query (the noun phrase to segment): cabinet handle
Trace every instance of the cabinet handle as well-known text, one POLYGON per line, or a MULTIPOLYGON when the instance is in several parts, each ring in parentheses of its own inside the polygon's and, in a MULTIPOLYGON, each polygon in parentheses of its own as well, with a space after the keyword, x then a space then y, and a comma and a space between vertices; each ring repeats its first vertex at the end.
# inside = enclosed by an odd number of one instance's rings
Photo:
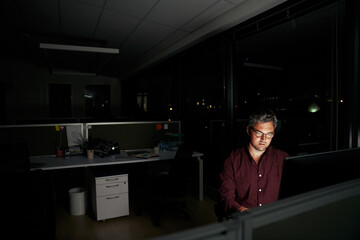
POLYGON ((113 179, 108 178, 110 179, 105 179, 105 181, 115 181, 120 179, 118 178, 111 178, 113 179))
POLYGON ((106 188, 117 187, 120 185, 118 184, 114 184, 116 185, 107 185, 106 188))
POLYGON ((108 200, 113 199, 119 198, 119 196, 115 196, 113 197, 108 197, 105 199, 110 199, 108 200))

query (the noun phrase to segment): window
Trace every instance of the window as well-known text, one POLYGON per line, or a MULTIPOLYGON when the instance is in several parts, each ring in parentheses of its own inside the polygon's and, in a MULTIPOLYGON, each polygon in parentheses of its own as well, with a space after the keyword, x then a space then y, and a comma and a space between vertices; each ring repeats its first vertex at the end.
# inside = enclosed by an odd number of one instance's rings
POLYGON ((334 31, 334 7, 330 6, 297 18, 289 18, 290 20, 274 27, 243 38, 239 35, 236 44, 236 82, 234 111, 237 119, 245 119, 253 108, 259 106, 267 106, 276 111, 280 119, 279 132, 274 140, 274 144, 278 144, 292 155, 298 155, 331 150, 333 146, 333 129, 336 98, 335 94, 334 74, 336 70, 333 65, 334 59, 334 42, 336 31, 334 31))
POLYGON ((84 93, 85 105, 85 117, 91 117, 97 119, 101 119, 105 120, 109 118, 111 115, 111 103, 110 98, 111 100, 110 91, 110 85, 87 85, 86 84, 84 93))
POLYGON ((148 109, 147 103, 148 99, 147 98, 147 92, 140 92, 142 93, 137 93, 137 106, 140 111, 148 112, 147 111, 147 107, 148 109))

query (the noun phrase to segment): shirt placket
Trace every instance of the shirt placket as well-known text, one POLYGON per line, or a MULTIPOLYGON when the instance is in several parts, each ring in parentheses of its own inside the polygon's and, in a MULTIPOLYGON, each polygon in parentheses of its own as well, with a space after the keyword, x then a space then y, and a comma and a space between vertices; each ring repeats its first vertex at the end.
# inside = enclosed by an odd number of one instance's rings
POLYGON ((264 170, 262 162, 261 161, 257 169, 257 204, 258 206, 262 206, 263 205, 263 201, 264 183, 264 170))

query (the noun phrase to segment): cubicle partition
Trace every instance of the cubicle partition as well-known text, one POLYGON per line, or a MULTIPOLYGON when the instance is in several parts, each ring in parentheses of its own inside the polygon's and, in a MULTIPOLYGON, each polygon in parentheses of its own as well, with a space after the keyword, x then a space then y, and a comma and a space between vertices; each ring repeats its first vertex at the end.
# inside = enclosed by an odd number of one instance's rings
POLYGON ((232 240, 283 239, 360 239, 360 232, 359 228, 360 216, 360 178, 355 179, 319 189, 288 198, 240 213, 235 214, 231 220, 225 222, 213 224, 177 233, 155 238, 152 240, 232 240))
POLYGON ((47 124, 17 125, 4 125, 0 126, 0 143, 26 143, 28 147, 30 156, 52 155, 56 154, 57 147, 63 148, 69 151, 69 148, 82 145, 84 140, 90 137, 93 139, 99 139, 107 141, 114 141, 118 143, 121 150, 137 149, 152 148, 159 143, 164 143, 168 149, 175 146, 181 141, 181 125, 179 121, 157 121, 147 122, 112 122, 90 123, 69 123, 47 124))
POLYGON ((156 121, 152 122, 120 122, 88 123, 85 124, 86 133, 86 138, 106 140, 107 141, 113 141, 117 142, 121 150, 152 148, 160 143, 164 143, 168 149, 175 146, 181 141, 181 125, 179 121, 173 121, 169 122, 165 121, 156 121))
POLYGON ((57 124, 44 124, 22 125, 4 125, 0 126, 0 144, 6 143, 14 143, 27 144, 29 153, 30 156, 45 155, 55 155, 56 153, 57 147, 62 148, 67 148, 70 146, 81 145, 83 140, 84 136, 83 124, 79 123, 59 123, 57 124))

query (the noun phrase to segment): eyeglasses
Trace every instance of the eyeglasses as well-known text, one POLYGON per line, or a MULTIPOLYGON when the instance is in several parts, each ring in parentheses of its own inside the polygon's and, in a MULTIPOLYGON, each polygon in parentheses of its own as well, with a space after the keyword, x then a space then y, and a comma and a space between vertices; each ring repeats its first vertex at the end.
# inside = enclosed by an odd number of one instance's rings
POLYGON ((274 132, 263 133, 263 132, 257 130, 252 127, 250 129, 254 132, 257 138, 262 138, 260 137, 265 136, 266 139, 272 139, 274 136, 274 132))

